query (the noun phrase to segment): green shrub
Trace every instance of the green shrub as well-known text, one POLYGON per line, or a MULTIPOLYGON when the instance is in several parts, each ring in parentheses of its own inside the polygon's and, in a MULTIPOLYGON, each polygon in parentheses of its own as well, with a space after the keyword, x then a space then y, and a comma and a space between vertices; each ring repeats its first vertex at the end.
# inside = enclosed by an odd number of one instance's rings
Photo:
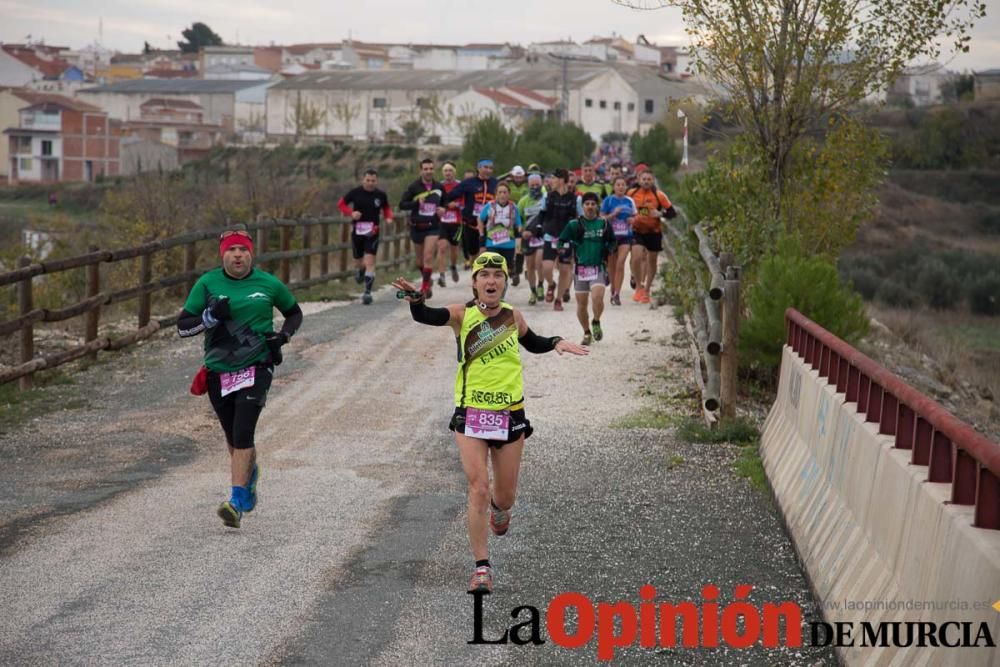
POLYGON ((913 308, 917 306, 920 300, 916 294, 904 286, 893 280, 885 280, 879 286, 875 294, 875 299, 889 306, 901 308, 913 308))
POLYGON ((978 222, 979 228, 984 232, 988 234, 1000 234, 1000 210, 994 209, 987 209, 982 214, 978 222))
POLYGON ((967 292, 970 310, 975 314, 988 315, 1000 315, 1000 276, 995 271, 971 280, 967 292))
POLYGON ((775 252, 761 263, 757 281, 749 291, 747 302, 750 316, 741 333, 740 342, 740 362, 748 366, 774 370, 779 366, 782 346, 785 341, 785 309, 792 307, 846 341, 855 342, 867 333, 870 324, 861 297, 842 284, 835 266, 827 260, 817 257, 806 257, 794 243, 782 241, 775 252))
POLYGON ((919 276, 916 287, 928 305, 936 309, 949 309, 957 305, 963 298, 961 278, 957 270, 951 266, 947 265, 943 259, 931 256, 924 259, 919 266, 919 276))
POLYGON ((883 282, 874 272, 866 268, 857 267, 849 270, 845 273, 841 274, 845 281, 851 284, 854 290, 858 292, 865 300, 872 300, 883 282))

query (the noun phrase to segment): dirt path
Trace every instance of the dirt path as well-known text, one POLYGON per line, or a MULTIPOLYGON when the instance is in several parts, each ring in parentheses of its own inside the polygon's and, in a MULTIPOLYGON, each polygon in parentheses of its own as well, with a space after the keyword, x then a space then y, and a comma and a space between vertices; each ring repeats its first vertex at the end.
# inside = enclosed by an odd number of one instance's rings
MULTIPOLYGON (((471 599, 463 591, 471 565, 464 533, 464 483, 449 432, 455 342, 447 330, 415 325, 385 289, 374 307, 344 306, 310 314, 272 391, 258 432, 262 469, 260 506, 239 531, 223 530, 213 512, 227 487, 225 455, 207 402, 184 393, 198 350, 191 344, 168 339, 86 378, 91 408, 51 415, 0 441, 0 511, 0 663, 189 664, 245 663, 370 664, 544 664, 593 661, 593 647, 574 652, 555 647, 471 646, 471 599)), ((524 354, 527 412, 536 430, 526 448, 521 491, 510 536, 491 542, 498 587, 487 613, 492 635, 506 627, 513 606, 543 606, 557 592, 579 589, 595 600, 636 600, 639 586, 654 582, 664 600, 695 598, 709 581, 730 596, 735 583, 752 583, 770 599, 811 599, 769 500, 730 472, 735 448, 679 444, 667 430, 611 428, 613 421, 653 404, 647 393, 682 390, 688 383, 686 363, 668 346, 674 324, 668 312, 627 303, 604 317, 607 335, 588 359, 524 354)), ((691 651, 672 651, 670 662, 814 664, 831 660, 827 653, 691 651)), ((527 306, 525 287, 512 289, 511 298, 538 333, 579 337, 574 314, 527 306)), ((461 285, 437 291, 435 304, 467 299, 466 274, 461 285)), ((662 659, 656 652, 637 648, 623 654, 633 662, 662 659)))

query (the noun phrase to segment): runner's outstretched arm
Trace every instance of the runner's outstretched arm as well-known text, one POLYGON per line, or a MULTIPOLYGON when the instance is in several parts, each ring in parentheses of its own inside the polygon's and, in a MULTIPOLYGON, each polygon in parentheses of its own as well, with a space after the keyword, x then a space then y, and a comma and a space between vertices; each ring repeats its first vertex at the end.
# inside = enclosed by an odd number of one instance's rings
POLYGON ((589 349, 570 342, 558 336, 548 338, 536 335, 529 327, 519 309, 514 309, 514 316, 518 326, 518 335, 519 341, 523 347, 530 352, 538 354, 555 350, 560 356, 566 352, 580 356, 585 356, 590 353, 589 349))

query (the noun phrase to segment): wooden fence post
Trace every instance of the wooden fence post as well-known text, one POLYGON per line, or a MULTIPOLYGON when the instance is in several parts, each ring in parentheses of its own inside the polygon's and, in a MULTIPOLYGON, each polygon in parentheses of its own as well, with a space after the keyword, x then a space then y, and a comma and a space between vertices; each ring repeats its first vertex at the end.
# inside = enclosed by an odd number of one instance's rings
MULTIPOLYGON (((100 313, 100 306, 87 312, 85 318, 85 343, 89 343, 97 338, 100 313)), ((99 263, 96 262, 87 266, 87 297, 92 298, 96 296, 100 293, 100 276, 99 263)), ((87 355, 90 360, 96 360, 97 356, 96 350, 87 355)), ((95 244, 88 247, 90 253, 96 252, 98 248, 95 244)))
MULTIPOLYGON (((324 277, 329 273, 329 252, 324 250, 320 255, 320 275, 324 277)), ((322 223, 320 229, 320 246, 325 248, 329 243, 329 223, 322 223)))
MULTIPOLYGON (((313 256, 308 254, 303 257, 301 275, 300 279, 304 281, 311 279, 311 267, 313 256)), ((311 223, 304 223, 302 227, 303 240, 302 243, 303 251, 311 250, 311 231, 312 227, 311 223)))
MULTIPOLYGON (((184 256, 184 271, 187 273, 196 270, 197 247, 196 242, 192 242, 185 245, 184 256)), ((191 291, 197 279, 194 277, 189 277, 185 282, 185 298, 191 291)))
MULTIPOLYGON (((255 251, 257 256, 261 256, 267 252, 268 243, 268 239, 270 228, 266 227, 262 227, 257 230, 257 237, 255 245, 255 251)), ((268 270, 268 269, 263 262, 259 267, 263 270, 268 270)))
MULTIPOLYGON (((339 254, 340 259, 338 268, 340 272, 346 272, 349 267, 349 251, 347 247, 341 248, 340 255, 339 254)), ((351 227, 350 223, 341 223, 341 233, 340 235, 342 244, 349 244, 351 239, 350 238, 351 227)))
MULTIPOLYGON (((141 328, 148 324, 150 320, 151 302, 151 292, 145 292, 139 296, 138 321, 138 327, 141 328)), ((139 281, 140 285, 145 285, 152 282, 152 257, 151 253, 144 253, 140 257, 139 281)))
POLYGON ((741 314, 739 268, 731 265, 727 269, 727 276, 723 300, 723 342, 721 376, 721 413, 724 418, 735 418, 738 392, 738 356, 737 352, 741 314))
MULTIPOLYGON (((18 283, 18 298, 20 315, 25 316, 33 309, 32 278, 28 277, 18 283)), ((32 361, 33 355, 33 323, 28 323, 22 327, 20 335, 20 363, 23 364, 32 361)), ((19 379, 19 389, 23 391, 33 388, 33 374, 26 374, 19 379)), ((22 256, 18 261, 18 268, 24 268, 31 264, 30 257, 22 256)))
MULTIPOLYGON (((283 252, 290 250, 291 236, 291 228, 287 226, 280 226, 280 250, 283 252)), ((282 282, 286 284, 290 283, 290 263, 288 258, 284 258, 280 260, 280 272, 279 276, 282 282)))

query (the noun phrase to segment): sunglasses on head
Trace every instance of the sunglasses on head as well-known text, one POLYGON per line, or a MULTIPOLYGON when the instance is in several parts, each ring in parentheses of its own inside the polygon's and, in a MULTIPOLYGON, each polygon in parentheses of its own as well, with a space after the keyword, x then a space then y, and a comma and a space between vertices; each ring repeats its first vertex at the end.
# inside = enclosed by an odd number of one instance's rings
POLYGON ((220 240, 224 239, 233 235, 237 235, 242 236, 247 238, 251 238, 250 233, 244 230, 228 230, 221 233, 220 240))
POLYGON ((482 258, 475 262, 475 265, 480 268, 499 268, 503 269, 505 265, 505 261, 502 257, 496 256, 497 257, 492 256, 488 257, 482 258))

